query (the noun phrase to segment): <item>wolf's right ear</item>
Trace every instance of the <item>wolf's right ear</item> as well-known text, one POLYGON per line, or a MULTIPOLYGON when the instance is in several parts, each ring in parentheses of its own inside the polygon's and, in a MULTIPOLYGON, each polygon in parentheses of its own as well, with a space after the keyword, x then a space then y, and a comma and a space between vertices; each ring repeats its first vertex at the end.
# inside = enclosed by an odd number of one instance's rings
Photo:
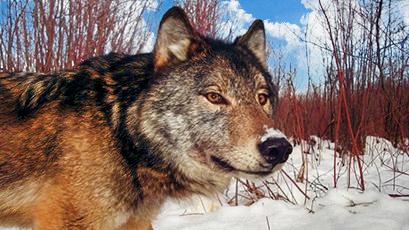
POLYGON ((154 66, 156 71, 162 67, 178 63, 184 61, 189 58, 197 47, 194 43, 195 38, 194 34, 194 30, 189 22, 188 17, 182 9, 178 7, 173 7, 166 12, 161 21, 158 32, 157 38, 154 49, 154 66))

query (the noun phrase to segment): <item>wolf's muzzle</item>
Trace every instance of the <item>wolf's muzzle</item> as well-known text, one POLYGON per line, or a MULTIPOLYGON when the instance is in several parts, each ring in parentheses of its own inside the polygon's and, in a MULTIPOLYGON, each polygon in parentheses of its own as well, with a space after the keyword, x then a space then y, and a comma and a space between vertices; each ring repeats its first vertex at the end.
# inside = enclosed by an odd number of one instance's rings
POLYGON ((274 165, 277 164, 286 162, 293 149, 291 145, 286 138, 269 138, 263 142, 259 143, 257 147, 259 151, 265 160, 269 163, 274 165))

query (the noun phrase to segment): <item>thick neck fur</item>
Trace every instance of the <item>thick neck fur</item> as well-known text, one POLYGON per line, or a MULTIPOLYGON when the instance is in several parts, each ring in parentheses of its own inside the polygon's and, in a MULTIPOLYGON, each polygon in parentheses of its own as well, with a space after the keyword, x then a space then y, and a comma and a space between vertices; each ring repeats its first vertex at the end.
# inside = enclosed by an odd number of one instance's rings
POLYGON ((149 116, 142 116, 143 105, 140 101, 129 108, 127 114, 127 128, 119 128, 118 139, 120 141, 122 154, 129 168, 133 172, 135 186, 141 186, 142 190, 147 194, 155 194, 155 199, 162 199, 169 197, 178 199, 187 197, 194 194, 212 195, 217 192, 221 192, 227 185, 229 179, 222 181, 219 177, 213 178, 211 174, 206 174, 206 178, 198 179, 186 174, 177 166, 172 162, 168 160, 164 157, 173 155, 168 151, 173 151, 152 139, 148 139, 149 134, 142 131, 148 129, 141 126, 142 122, 141 118, 149 119, 149 116))

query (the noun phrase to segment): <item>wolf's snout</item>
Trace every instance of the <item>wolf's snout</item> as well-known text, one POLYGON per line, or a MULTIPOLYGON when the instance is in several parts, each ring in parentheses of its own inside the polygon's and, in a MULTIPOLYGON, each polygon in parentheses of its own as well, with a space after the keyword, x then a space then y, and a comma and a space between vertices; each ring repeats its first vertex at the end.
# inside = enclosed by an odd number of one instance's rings
POLYGON ((268 138, 268 139, 258 144, 258 149, 261 154, 266 161, 271 164, 273 164, 284 163, 288 158, 289 154, 291 154, 293 149, 291 145, 287 140, 286 138, 268 138))

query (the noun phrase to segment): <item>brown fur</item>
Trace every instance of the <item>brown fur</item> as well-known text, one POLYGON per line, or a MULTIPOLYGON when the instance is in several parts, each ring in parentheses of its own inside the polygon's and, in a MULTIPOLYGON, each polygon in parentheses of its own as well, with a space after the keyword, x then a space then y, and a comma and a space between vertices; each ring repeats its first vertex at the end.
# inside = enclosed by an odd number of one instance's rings
POLYGON ((182 199, 194 194, 211 194, 222 191, 228 184, 231 178, 244 172, 253 175, 267 174, 276 169, 276 165, 267 164, 256 148, 257 142, 267 127, 272 127, 272 111, 275 104, 276 93, 268 72, 264 69, 265 53, 264 28, 261 21, 256 21, 247 33, 232 44, 197 36, 189 24, 186 16, 179 8, 173 8, 162 18, 154 53, 131 56, 112 54, 87 60, 75 71, 64 71, 49 75, 33 73, 0 74, 0 224, 24 226, 39 229, 152 229, 151 222, 157 215, 165 199, 170 198, 182 199), (225 105, 217 105, 208 101, 205 95, 209 90, 216 91, 229 102, 225 105), (265 90, 269 102, 262 106, 257 100, 258 90, 265 90))

